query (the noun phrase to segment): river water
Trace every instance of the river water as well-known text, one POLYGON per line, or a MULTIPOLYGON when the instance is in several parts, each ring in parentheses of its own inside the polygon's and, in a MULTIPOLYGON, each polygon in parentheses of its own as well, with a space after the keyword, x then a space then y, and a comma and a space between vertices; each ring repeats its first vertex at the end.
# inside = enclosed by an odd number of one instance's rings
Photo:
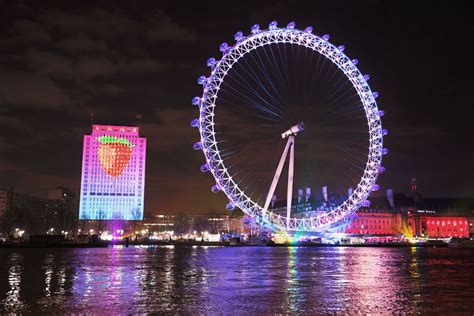
POLYGON ((303 248, 241 247, 176 247, 170 246, 138 247, 122 247, 71 249, 0 249, 0 313, 61 314, 65 313, 118 314, 173 312, 183 314, 268 314, 283 313, 306 314, 339 313, 351 314, 358 313, 417 313, 430 314, 463 313, 472 315, 474 311, 474 249, 422 248, 303 248))

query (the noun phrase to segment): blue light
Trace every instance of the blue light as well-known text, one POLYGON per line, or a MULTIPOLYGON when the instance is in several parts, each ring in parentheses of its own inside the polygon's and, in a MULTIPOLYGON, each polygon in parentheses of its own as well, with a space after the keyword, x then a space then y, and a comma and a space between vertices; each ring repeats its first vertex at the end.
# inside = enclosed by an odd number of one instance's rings
POLYGON ((357 59, 353 59, 352 62, 355 66, 356 65, 359 63, 359 60, 357 59))
POLYGON ((228 49, 229 48, 228 43, 224 42, 219 46, 219 49, 220 51, 225 53, 228 49))
POLYGON ((212 57, 208 59, 207 62, 207 66, 212 67, 215 65, 216 61, 216 59, 212 57))
POLYGON ((313 27, 311 26, 309 26, 305 28, 304 32, 308 33, 312 33, 313 29, 313 27))
POLYGON ((340 50, 342 53, 345 49, 345 46, 343 45, 341 45, 337 47, 339 51, 340 50))
POLYGON ((378 170, 379 175, 380 174, 383 174, 385 171, 386 170, 385 167, 381 166, 380 166, 378 170))
POLYGON ((380 117, 383 117, 385 113, 384 110, 379 110, 378 113, 380 117))
POLYGON ((210 169, 208 164, 207 163, 203 163, 205 164, 202 164, 200 168, 201 172, 208 172, 210 169))
POLYGON ((288 23, 287 26, 288 29, 294 29, 296 25, 295 22, 291 21, 293 22, 288 23))
POLYGON ((328 34, 326 34, 322 36, 322 39, 326 41, 328 41, 330 39, 330 35, 328 34))
POLYGON ((192 104, 195 105, 199 105, 201 101, 201 98, 197 96, 192 99, 192 104))
POLYGON ((368 81, 370 79, 370 75, 369 74, 365 74, 363 77, 365 81, 368 81))
POLYGON ((382 150, 382 154, 385 155, 387 155, 389 152, 388 148, 383 148, 382 150))
POLYGON ((373 92, 372 94, 374 98, 378 98, 379 94, 378 92, 373 92))
POLYGON ((380 188, 381 187, 377 184, 374 184, 372 187, 372 191, 378 191, 380 188))
POLYGON ((193 119, 190 124, 192 128, 193 126, 194 128, 199 126, 199 119, 193 119))
POLYGON ((221 191, 221 189, 220 185, 216 184, 212 186, 211 190, 213 193, 217 193, 221 191))
POLYGON ((370 207, 371 203, 371 201, 367 200, 366 200, 362 203, 362 207, 370 207))
POLYGON ((251 33, 254 34, 258 33, 260 29, 260 28, 259 24, 256 24, 252 26, 251 29, 251 33))
POLYGON ((235 208, 235 204, 231 202, 230 202, 226 205, 226 209, 230 211, 233 211, 235 208))
POLYGON ((240 30, 239 32, 236 32, 234 36, 234 39, 237 41, 241 41, 243 38, 243 34, 240 30))
POLYGON ((193 149, 196 150, 201 150, 202 148, 202 144, 201 142, 197 142, 193 144, 193 149))
POLYGON ((269 25, 269 30, 273 30, 277 29, 277 21, 272 21, 269 25))
POLYGON ((199 76, 197 80, 198 84, 203 85, 207 82, 207 78, 204 76, 199 76))
POLYGON ((382 135, 385 136, 388 134, 388 130, 386 129, 382 129, 382 135))

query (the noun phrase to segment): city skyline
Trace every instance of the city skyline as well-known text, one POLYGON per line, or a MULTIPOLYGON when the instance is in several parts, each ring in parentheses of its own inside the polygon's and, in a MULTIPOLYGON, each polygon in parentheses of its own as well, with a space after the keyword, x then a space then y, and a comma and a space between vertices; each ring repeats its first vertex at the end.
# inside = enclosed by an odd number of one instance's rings
POLYGON ((467 95, 469 66, 463 63, 465 52, 454 49, 472 29, 472 23, 463 16, 463 7, 450 7, 443 3, 427 4, 383 4, 378 2, 318 4, 303 14, 282 0, 276 4, 253 4, 254 11, 242 4, 236 4, 235 13, 222 16, 215 6, 204 9, 200 5, 184 13, 170 3, 160 8, 149 2, 130 4, 99 4, 92 8, 85 4, 75 4, 71 7, 58 3, 46 9, 37 7, 35 3, 17 4, 1 3, 5 10, 14 13, 4 19, 1 34, 8 40, 2 42, 2 98, 0 102, 0 186, 8 188, 15 182, 15 190, 43 196, 49 187, 63 186, 70 187, 79 193, 81 160, 77 157, 83 135, 90 130, 90 113, 94 113, 94 122, 100 124, 135 125, 137 115, 142 115, 142 134, 149 139, 149 150, 145 208, 152 210, 203 212, 208 210, 225 211, 226 197, 209 192, 214 180, 199 171, 203 156, 192 151, 192 144, 199 139, 188 123, 198 115, 189 100, 200 91, 195 82, 197 77, 206 71, 204 64, 206 57, 216 56, 220 42, 231 40, 231 35, 238 30, 246 30, 254 23, 266 24, 275 19, 285 24, 294 19, 298 25, 313 25, 317 34, 330 32, 334 41, 344 44, 349 52, 360 60, 360 68, 371 75, 371 85, 380 92, 379 105, 387 114, 383 124, 391 131, 385 142, 391 153, 383 160, 387 171, 380 181, 382 191, 391 187, 397 192, 408 191, 412 175, 417 178, 419 190, 427 196, 452 197, 473 196, 472 140, 472 97, 467 95), (208 18, 213 23, 199 23, 201 16, 208 18), (433 71, 441 67, 442 76, 433 71), (442 15, 446 23, 438 23, 442 15), (444 44, 437 47, 439 38, 444 44))

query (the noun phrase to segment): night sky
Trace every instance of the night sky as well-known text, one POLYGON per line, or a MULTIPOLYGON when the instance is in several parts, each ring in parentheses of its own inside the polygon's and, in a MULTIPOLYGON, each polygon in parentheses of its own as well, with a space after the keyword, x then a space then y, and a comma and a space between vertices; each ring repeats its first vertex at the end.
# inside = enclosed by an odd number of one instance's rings
POLYGON ((382 189, 393 188, 395 192, 408 192, 411 176, 417 176, 419 192, 428 197, 449 197, 474 196, 474 114, 472 44, 474 21, 470 8, 460 2, 416 1, 254 1, 214 2, 196 1, 192 3, 172 1, 0 1, 0 188, 14 186, 17 191, 43 196, 49 187, 64 186, 79 190, 83 134, 90 133, 90 113, 94 112, 94 123, 137 125, 136 114, 143 116, 142 135, 148 138, 146 193, 146 213, 224 211, 226 200, 223 194, 211 194, 210 188, 214 182, 211 175, 199 172, 203 154, 192 150, 192 144, 199 139, 197 132, 189 127, 189 122, 198 115, 196 107, 191 104, 191 98, 203 92, 196 82, 198 75, 209 73, 205 63, 208 57, 219 57, 219 44, 225 41, 233 43, 233 34, 240 30, 248 34, 251 25, 258 23, 264 28, 274 19, 285 25, 293 19, 300 29, 312 24, 317 35, 331 34, 331 43, 346 45, 346 55, 359 59, 359 70, 371 75, 370 86, 381 94, 377 104, 386 112, 383 123, 390 133, 384 140, 390 152, 383 162, 388 171, 379 179, 382 189))

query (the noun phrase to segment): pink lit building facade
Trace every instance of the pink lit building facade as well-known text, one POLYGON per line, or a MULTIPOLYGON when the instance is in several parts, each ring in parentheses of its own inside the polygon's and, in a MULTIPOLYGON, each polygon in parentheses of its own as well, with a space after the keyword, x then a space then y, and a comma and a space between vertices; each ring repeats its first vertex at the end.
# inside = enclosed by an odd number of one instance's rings
POLYGON ((84 135, 82 170, 79 218, 85 220, 143 220, 144 202, 146 147, 146 138, 139 136, 139 127, 131 126, 93 125, 91 135, 84 135))

